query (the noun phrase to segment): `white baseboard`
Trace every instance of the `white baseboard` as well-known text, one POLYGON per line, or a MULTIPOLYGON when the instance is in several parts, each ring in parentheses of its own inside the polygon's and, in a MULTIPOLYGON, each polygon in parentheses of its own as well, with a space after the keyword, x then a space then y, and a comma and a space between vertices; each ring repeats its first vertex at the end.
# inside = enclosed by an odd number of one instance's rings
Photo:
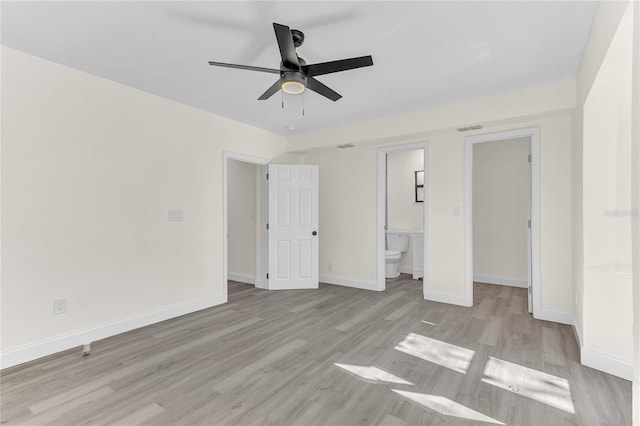
POLYGON ((0 353, 0 369, 4 369, 62 351, 76 347, 152 324, 222 304, 228 302, 225 295, 217 295, 179 303, 141 314, 105 323, 95 326, 67 333, 5 350, 0 353))
POLYGON ((468 307, 472 306, 472 302, 470 305, 465 296, 454 295, 445 293, 441 293, 425 290, 423 293, 424 299, 427 300, 444 303, 468 307))
POLYGON ((632 362, 627 361, 607 355, 582 347, 580 352, 581 356, 581 364, 595 369, 621 378, 632 382, 633 378, 634 367, 632 362))
POLYGON ((541 310, 534 315, 536 319, 549 321, 559 323, 570 325, 574 325, 573 319, 573 315, 569 313, 564 312, 545 309, 539 309, 541 310))
POLYGON ((479 282, 484 283, 510 286, 524 288, 528 288, 528 280, 519 278, 497 276, 481 274, 474 274, 473 277, 474 282, 479 282))
POLYGON ((578 324, 576 320, 575 321, 575 316, 572 316, 572 327, 574 335, 575 338, 579 348, 582 348, 582 340, 581 338, 582 334, 582 330, 580 329, 578 324))
POLYGON ((255 285, 256 281, 256 277, 250 275, 231 272, 227 272, 227 279, 230 280, 248 284, 255 285))
POLYGON ((618 358, 603 354, 599 352, 588 349, 583 346, 581 338, 582 333, 574 317, 572 327, 580 352, 580 361, 582 365, 631 381, 633 380, 633 373, 634 367, 632 363, 618 358))
POLYGON ((254 284, 256 288, 262 289, 266 289, 266 284, 265 280, 258 280, 256 279, 254 284))
POLYGON ((407 274, 413 274, 413 269, 412 267, 404 266, 399 266, 398 269, 399 272, 407 274))
POLYGON ((356 280, 337 276, 321 275, 320 278, 320 282, 330 284, 362 289, 375 291, 379 291, 377 282, 373 281, 356 280))

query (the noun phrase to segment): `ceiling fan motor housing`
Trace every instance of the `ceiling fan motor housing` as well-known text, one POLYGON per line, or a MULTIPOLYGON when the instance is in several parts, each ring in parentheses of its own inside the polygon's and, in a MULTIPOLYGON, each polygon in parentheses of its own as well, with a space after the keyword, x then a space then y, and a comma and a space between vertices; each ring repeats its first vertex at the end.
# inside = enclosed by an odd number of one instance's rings
POLYGON ((302 45, 304 41, 304 34, 302 31, 295 29, 290 29, 294 45, 296 48, 302 45))

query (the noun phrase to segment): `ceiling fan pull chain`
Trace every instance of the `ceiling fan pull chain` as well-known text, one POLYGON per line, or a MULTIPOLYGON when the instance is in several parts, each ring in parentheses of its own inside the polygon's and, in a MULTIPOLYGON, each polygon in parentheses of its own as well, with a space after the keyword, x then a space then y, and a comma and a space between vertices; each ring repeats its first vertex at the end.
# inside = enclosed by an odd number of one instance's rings
POLYGON ((281 91, 281 108, 284 109, 284 93, 285 92, 281 91))
POLYGON ((305 114, 305 93, 303 92, 302 96, 303 100, 302 105, 302 116, 306 115, 305 114))

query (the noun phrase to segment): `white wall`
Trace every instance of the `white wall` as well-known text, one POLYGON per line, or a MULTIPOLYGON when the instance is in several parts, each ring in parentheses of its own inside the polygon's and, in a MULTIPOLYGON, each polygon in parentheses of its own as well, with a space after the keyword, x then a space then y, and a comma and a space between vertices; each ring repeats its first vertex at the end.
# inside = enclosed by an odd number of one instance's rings
POLYGON ((256 279, 257 243, 258 239, 257 220, 258 215, 262 214, 262 205, 258 205, 258 191, 262 192, 260 166, 250 163, 229 159, 227 165, 227 203, 228 213, 227 217, 228 243, 227 254, 229 279, 234 279, 243 282, 254 284, 256 279))
POLYGON ((377 254, 376 213, 377 188, 375 183, 377 178, 377 152, 375 148, 368 147, 362 148, 339 149, 334 147, 320 150, 314 150, 304 155, 305 164, 319 164, 319 268, 321 281, 336 283, 348 283, 366 288, 376 288, 376 258, 377 254))
MULTIPOLYGON (((387 153, 387 199, 388 229, 397 230, 403 230, 411 232, 418 232, 423 230, 423 219, 424 203, 415 201, 415 171, 424 170, 424 149, 396 151, 387 153)), ((409 273, 413 267, 413 235, 410 235, 409 250, 401 256, 400 270, 409 273)))
POLYGON ((2 51, 2 309, 2 361, 4 366, 73 346, 146 323, 226 301, 223 289, 222 180, 223 150, 269 159, 284 153, 284 138, 4 47, 2 51), (67 298, 67 314, 52 316, 53 299, 67 298), (171 208, 184 209, 184 222, 168 222, 167 211, 171 208))
POLYGON ((600 2, 596 11, 587 43, 582 56, 576 79, 576 109, 574 115, 574 133, 572 151, 572 224, 572 240, 573 262, 572 268, 574 279, 573 287, 574 299, 574 317, 573 321, 581 344, 583 343, 583 326, 584 284, 583 271, 584 267, 583 238, 583 193, 584 189, 582 180, 583 176, 583 106, 603 61, 612 39, 629 2, 625 1, 600 2))
POLYGON ((378 146, 428 141, 429 162, 425 168, 428 172, 429 210, 428 260, 427 271, 431 299, 465 304, 464 265, 464 137, 469 134, 485 133, 538 126, 540 130, 541 186, 541 306, 550 318, 570 322, 572 312, 571 205, 571 171, 572 109, 575 104, 574 82, 561 82, 501 95, 393 117, 387 117, 315 133, 300 135, 288 140, 288 150, 306 150, 305 162, 320 164, 320 221, 326 240, 321 240, 321 273, 325 271, 328 255, 345 267, 333 268, 332 275, 370 283, 376 279, 376 154, 378 146), (481 131, 460 133, 455 130, 460 124, 479 123, 485 125, 481 131), (340 151, 329 146, 348 142, 356 143, 356 148, 340 151))
POLYGON ((628 365, 627 370, 615 373, 631 380, 633 360, 633 347, 632 326, 633 320, 631 230, 631 95, 633 17, 630 8, 621 20, 589 91, 583 107, 582 162, 583 173, 582 180, 583 261, 582 352, 583 363, 591 365, 605 355, 628 365))
POLYGON ((527 286, 528 276, 528 230, 527 225, 529 205, 529 169, 528 158, 530 142, 528 138, 515 139, 480 143, 473 145, 473 269, 475 281, 521 286, 527 286))
POLYGON ((632 211, 637 212, 632 217, 633 291, 634 331, 634 371, 632 396, 633 404, 632 423, 640 426, 640 5, 637 1, 633 3, 634 23, 632 79, 632 180, 632 211))

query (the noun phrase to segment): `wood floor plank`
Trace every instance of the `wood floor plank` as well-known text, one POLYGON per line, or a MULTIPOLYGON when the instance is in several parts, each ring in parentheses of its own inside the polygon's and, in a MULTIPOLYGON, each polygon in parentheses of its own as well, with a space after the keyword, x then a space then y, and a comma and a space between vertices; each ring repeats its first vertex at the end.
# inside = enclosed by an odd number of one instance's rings
POLYGON ((0 420, 4 424, 94 425, 99 424, 206 425, 349 425, 364 424, 405 425, 423 424, 456 425, 478 424, 479 417, 507 424, 627 425, 631 423, 631 383, 580 365, 579 350, 569 326, 536 320, 526 312, 526 289, 475 283, 474 306, 467 308, 423 300, 422 283, 405 275, 388 281, 385 293, 321 284, 318 290, 268 292, 246 284, 229 282, 229 303, 92 343, 92 355, 83 359, 77 349, 2 371, 0 420), (336 364, 352 366, 350 371, 336 364))
POLYGON ((258 360, 233 373, 226 379, 217 383, 213 387, 213 389, 221 393, 225 393, 234 387, 240 385, 250 375, 276 361, 282 357, 287 355, 299 348, 305 345, 305 341, 300 339, 296 339, 268 353, 262 353, 258 360))
POLYGON ((496 316, 491 316, 488 320, 483 331, 478 340, 478 342, 486 345, 495 346, 497 345, 499 337, 501 336, 503 323, 503 318, 496 316))
POLYGON ((164 409, 155 403, 152 403, 116 421, 117 424, 128 425, 137 425, 142 423, 164 412, 164 409))
POLYGON ((398 299, 402 298, 405 294, 405 292, 402 291, 394 293, 357 313, 347 320, 337 326, 336 328, 343 331, 347 331, 356 324, 360 322, 369 317, 377 311, 379 311, 385 306, 390 304, 398 299))

